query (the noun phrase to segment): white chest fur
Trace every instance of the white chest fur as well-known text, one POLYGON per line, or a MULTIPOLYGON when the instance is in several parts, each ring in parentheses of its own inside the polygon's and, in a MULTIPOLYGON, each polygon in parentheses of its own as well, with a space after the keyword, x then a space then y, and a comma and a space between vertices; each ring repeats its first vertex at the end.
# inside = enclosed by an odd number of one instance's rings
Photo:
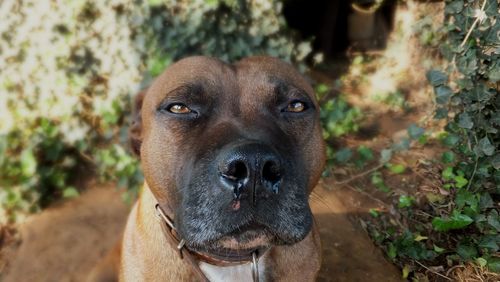
MULTIPOLYGON (((224 266, 226 267, 212 265, 202 262, 200 264, 200 268, 208 279, 212 282, 227 282, 231 281, 246 282, 253 282, 252 275, 252 267, 251 263, 233 266, 224 266)), ((264 271, 262 263, 259 263, 260 282, 264 282, 262 274, 264 271)))

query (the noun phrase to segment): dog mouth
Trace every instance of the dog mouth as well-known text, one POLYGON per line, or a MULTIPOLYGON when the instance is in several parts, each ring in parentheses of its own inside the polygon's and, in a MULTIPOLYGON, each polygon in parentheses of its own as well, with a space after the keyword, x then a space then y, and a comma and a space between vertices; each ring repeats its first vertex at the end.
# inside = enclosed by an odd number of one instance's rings
POLYGON ((273 240, 273 236, 266 226, 255 222, 252 222, 238 227, 224 235, 220 238, 207 243, 196 246, 196 249, 201 252, 211 256, 223 258, 229 260, 240 257, 250 256, 255 252, 261 252, 271 246, 273 240))

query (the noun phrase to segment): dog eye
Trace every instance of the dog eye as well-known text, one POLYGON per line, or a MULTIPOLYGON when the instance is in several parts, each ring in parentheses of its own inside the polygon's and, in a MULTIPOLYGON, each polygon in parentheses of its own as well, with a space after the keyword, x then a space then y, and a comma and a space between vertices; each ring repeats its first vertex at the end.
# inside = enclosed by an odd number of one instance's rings
POLYGON ((298 113, 305 111, 307 108, 306 104, 304 102, 298 101, 294 101, 289 104, 288 105, 288 106, 283 110, 287 112, 298 113))
POLYGON ((184 104, 179 103, 177 104, 173 104, 169 106, 168 106, 167 110, 172 113, 179 114, 187 114, 192 112, 192 110, 184 104))

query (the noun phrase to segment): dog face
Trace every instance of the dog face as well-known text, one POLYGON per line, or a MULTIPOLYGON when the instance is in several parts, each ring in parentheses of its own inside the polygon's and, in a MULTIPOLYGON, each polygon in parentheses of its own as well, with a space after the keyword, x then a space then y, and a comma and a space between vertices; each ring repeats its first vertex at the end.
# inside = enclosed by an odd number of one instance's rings
POLYGON ((324 148, 319 120, 319 109, 312 89, 300 74, 289 65, 277 59, 266 57, 251 57, 230 65, 216 59, 204 57, 190 57, 182 60, 169 67, 137 101, 142 112, 132 130, 132 145, 140 154, 146 181, 160 204, 174 213, 174 220, 180 234, 191 249, 209 252, 220 250, 249 249, 274 244, 293 244, 303 239, 312 228, 312 217, 308 202, 308 196, 318 180, 324 164, 324 148))

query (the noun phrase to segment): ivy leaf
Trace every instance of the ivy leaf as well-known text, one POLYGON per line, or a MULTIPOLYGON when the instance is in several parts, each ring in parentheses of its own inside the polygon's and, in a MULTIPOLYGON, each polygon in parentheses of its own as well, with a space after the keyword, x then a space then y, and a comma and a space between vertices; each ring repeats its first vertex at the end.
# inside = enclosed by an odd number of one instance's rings
POLYGON ((358 148, 358 152, 360 156, 363 160, 369 161, 374 159, 373 152, 371 149, 363 145, 358 148))
POLYGON ((479 205, 482 210, 489 208, 492 208, 494 205, 493 200, 489 193, 487 192, 481 194, 480 199, 479 205))
POLYGON ((500 273, 500 258, 493 257, 488 259, 488 263, 487 266, 489 270, 494 271, 492 272, 500 273))
POLYGON ((454 172, 453 171, 453 167, 447 167, 442 171, 442 175, 443 179, 448 181, 454 178, 455 176, 454 172))
POLYGON ((439 104, 446 104, 453 93, 451 89, 448 86, 442 85, 435 87, 436 102, 439 104))
POLYGON ((485 248, 491 250, 492 252, 496 252, 500 249, 499 248, 497 241, 500 240, 500 237, 498 240, 497 237, 498 236, 492 235, 488 236, 483 236, 478 243, 478 246, 481 248, 485 248))
POLYGON ((441 158, 444 163, 447 164, 453 163, 455 160, 455 154, 453 152, 449 151, 442 153, 442 158, 441 158))
POLYGON ((398 207, 401 208, 406 208, 411 207, 415 199, 412 196, 402 195, 399 198, 398 207))
POLYGON ((500 154, 496 154, 492 159, 491 161, 491 165, 497 170, 500 170, 500 154))
POLYGON ((461 188, 468 184, 468 180, 462 175, 458 175, 454 177, 455 185, 457 188, 461 188))
POLYGON ((430 85, 437 86, 442 85, 446 83, 448 79, 448 76, 444 73, 440 71, 435 70, 431 70, 426 73, 427 80, 432 84, 430 85))
POLYGON ((375 171, 377 172, 372 173, 371 178, 371 183, 378 189, 386 193, 389 193, 391 190, 385 183, 383 179, 382 175, 379 171, 375 171))
POLYGON ((460 13, 463 9, 464 3, 462 0, 458 0, 456 1, 448 2, 445 8, 445 13, 450 14, 456 14, 460 13))
POLYGON ((386 165, 390 171, 394 174, 400 174, 405 172, 406 168, 404 165, 400 164, 393 164, 389 163, 386 165))
POLYGON ((352 153, 351 149, 347 148, 343 148, 335 153, 334 156, 335 160, 340 163, 345 163, 352 157, 352 153))
POLYGON ((495 148, 491 143, 488 137, 486 136, 479 141, 478 145, 481 151, 487 156, 492 156, 495 150, 495 148))
POLYGON ((472 128, 474 124, 471 118, 468 113, 465 112, 459 115, 459 117, 458 126, 462 128, 469 129, 471 129, 472 128))
POLYGON ((408 134, 411 139, 417 139, 425 133, 425 130, 422 128, 421 128, 414 124, 411 124, 408 129, 408 134))
POLYGON ((492 70, 488 75, 489 79, 494 83, 500 81, 500 66, 496 65, 498 66, 492 70))
POLYGON ((476 258, 476 263, 482 267, 485 267, 487 264, 487 260, 481 257, 480 258, 476 258))
POLYGON ((464 228, 469 225, 473 222, 473 219, 466 215, 459 212, 455 210, 452 216, 448 218, 436 217, 432 220, 432 224, 433 228, 437 231, 445 232, 451 230, 464 228))
POLYGON ((408 138, 402 138, 400 141, 394 144, 393 143, 392 149, 394 149, 396 151, 405 151, 409 149, 410 147, 410 139, 408 138))
POLYGON ((495 210, 491 210, 487 218, 487 220, 490 225, 491 226, 496 229, 497 232, 500 232, 500 217, 498 213, 499 212, 495 210))
POLYGON ((459 244, 457 247, 457 252, 463 259, 468 260, 472 259, 478 256, 478 254, 477 250, 473 245, 469 244, 459 244))
POLYGON ((436 245, 433 245, 434 251, 437 253, 441 253, 445 251, 445 249, 440 247, 436 245))
POLYGON ((443 144, 449 147, 453 147, 454 146, 460 141, 460 137, 457 135, 453 134, 449 134, 442 140, 443 144))
POLYGON ((79 196, 79 192, 76 189, 76 188, 70 186, 70 187, 65 188, 63 191, 63 197, 66 198, 73 198, 79 196))
POLYGON ((444 119, 448 117, 448 110, 446 108, 440 107, 438 109, 437 107, 434 117, 434 119, 444 119))
POLYGON ((388 149, 383 149, 380 154, 380 163, 387 163, 392 157, 392 150, 388 149))

